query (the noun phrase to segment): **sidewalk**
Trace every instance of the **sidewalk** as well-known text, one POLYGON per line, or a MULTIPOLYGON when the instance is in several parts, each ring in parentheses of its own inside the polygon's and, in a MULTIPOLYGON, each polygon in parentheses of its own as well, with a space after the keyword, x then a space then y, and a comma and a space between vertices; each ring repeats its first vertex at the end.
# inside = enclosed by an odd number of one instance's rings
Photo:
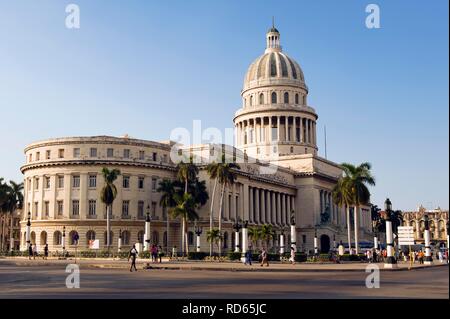
MULTIPOLYGON (((293 265, 285 263, 275 262, 270 263, 269 267, 261 267, 259 263, 255 263, 251 266, 247 266, 240 262, 217 262, 195 261, 171 261, 165 260, 161 263, 153 263, 148 260, 138 259, 137 264, 138 268, 141 269, 147 268, 149 272, 153 269, 174 270, 189 270, 212 271, 240 271, 277 272, 324 272, 347 271, 365 271, 369 263, 353 262, 348 262, 339 264, 329 263, 297 263, 293 265)), ((74 258, 63 260, 54 259, 42 260, 43 259, 30 260, 26 257, 14 257, 12 258, 0 258, 0 264, 11 264, 19 266, 29 266, 36 265, 49 266, 53 265, 75 263, 74 258)), ((84 258, 75 260, 77 264, 91 268, 122 269, 128 269, 130 264, 125 260, 101 259, 90 259, 84 258)), ((399 271, 408 270, 409 264, 402 262, 398 264, 398 268, 390 269, 385 269, 383 263, 375 264, 383 271, 399 271)), ((412 266, 414 270, 418 269, 443 266, 447 266, 447 264, 442 264, 438 261, 434 261, 433 265, 421 265, 417 263, 412 266)))

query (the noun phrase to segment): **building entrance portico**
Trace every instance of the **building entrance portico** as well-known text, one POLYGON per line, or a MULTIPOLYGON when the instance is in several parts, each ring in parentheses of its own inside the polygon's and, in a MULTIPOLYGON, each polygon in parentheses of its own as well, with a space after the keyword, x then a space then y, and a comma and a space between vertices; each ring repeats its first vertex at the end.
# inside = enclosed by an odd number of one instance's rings
POLYGON ((321 235, 320 240, 320 252, 323 253, 328 253, 330 249, 330 237, 327 235, 321 235))

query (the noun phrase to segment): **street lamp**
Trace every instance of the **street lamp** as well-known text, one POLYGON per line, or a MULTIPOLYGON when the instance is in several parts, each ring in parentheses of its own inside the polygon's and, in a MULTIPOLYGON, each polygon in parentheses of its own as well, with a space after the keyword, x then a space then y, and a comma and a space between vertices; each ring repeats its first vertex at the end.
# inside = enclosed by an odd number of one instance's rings
POLYGON ((65 226, 63 226, 62 241, 63 259, 64 258, 66 257, 65 248, 65 226))
POLYGON ((239 252, 240 251, 239 236, 239 232, 242 227, 243 226, 239 223, 239 219, 233 224, 233 228, 235 231, 235 252, 239 252))
POLYGON ((397 266, 397 262, 394 256, 393 239, 391 216, 392 204, 388 197, 385 202, 385 207, 386 219, 385 217, 386 225, 386 231, 387 259, 384 265, 385 268, 396 268, 397 266))
POLYGON ((118 242, 118 250, 119 254, 121 252, 122 240, 122 233, 121 229, 119 229, 118 242))
POLYGON ((372 228, 374 235, 374 249, 378 250, 378 239, 377 226, 377 222, 378 221, 374 220, 372 222, 372 228))
POLYGON ((285 243, 284 234, 285 228, 283 227, 281 227, 280 231, 280 235, 279 239, 280 243, 280 255, 283 255, 285 251, 285 245, 284 247, 285 243))
POLYGON ((194 231, 197 236, 196 241, 196 251, 199 252, 200 252, 201 247, 200 236, 201 235, 203 231, 202 227, 196 225, 196 223, 195 222, 194 231))
POLYGON ((31 233, 31 212, 28 212, 28 218, 26 226, 26 235, 27 249, 29 250, 31 243, 30 235, 31 233))
POLYGON ((432 263, 431 251, 430 240, 429 218, 426 214, 424 217, 425 229, 424 233, 425 245, 425 255, 424 264, 431 265, 432 263))
POLYGON ((296 242, 296 237, 295 220, 295 213, 293 209, 291 212, 291 223, 290 227, 291 237, 291 246, 294 250, 295 253, 297 251, 296 242))
POLYGON ((317 233, 317 229, 315 229, 314 240, 314 255, 317 256, 318 254, 318 244, 317 233))
POLYGON ((150 205, 148 205, 147 208, 145 224, 145 236, 144 247, 144 251, 149 251, 150 239, 150 228, 151 224, 150 211, 150 205))
POLYGON ((248 249, 248 220, 245 220, 242 226, 242 244, 241 261, 245 263, 245 255, 248 249))

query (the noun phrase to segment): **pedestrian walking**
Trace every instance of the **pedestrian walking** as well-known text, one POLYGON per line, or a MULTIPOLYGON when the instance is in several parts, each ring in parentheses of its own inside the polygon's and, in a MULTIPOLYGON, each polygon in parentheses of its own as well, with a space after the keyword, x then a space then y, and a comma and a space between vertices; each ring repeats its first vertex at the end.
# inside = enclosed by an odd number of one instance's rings
POLYGON ((162 258, 164 255, 164 254, 163 250, 161 246, 159 246, 158 249, 158 253, 159 263, 162 263, 162 258))
POLYGON ((263 248, 260 255, 261 261, 261 268, 265 263, 267 267, 268 265, 269 267, 267 252, 265 249, 266 248, 263 248))
POLYGON ((248 265, 250 265, 251 267, 252 263, 252 259, 251 261, 252 257, 251 259, 252 255, 251 250, 247 250, 244 256, 245 256, 245 263, 243 264, 248 265))
POLYGON ((133 246, 129 253, 128 260, 129 262, 131 257, 131 262, 130 271, 131 273, 133 268, 137 271, 136 265, 136 261, 138 252, 134 244, 133 246))
POLYGON ((33 246, 33 259, 35 259, 37 255, 37 246, 35 243, 33 246))
POLYGON ((294 247, 291 246, 290 249, 291 249, 290 251, 290 255, 289 262, 290 260, 293 266, 295 263, 295 251, 294 247))
POLYGON ((49 250, 48 248, 48 244, 46 244, 44 248, 44 255, 43 259, 46 259, 44 260, 48 259, 49 250))
POLYGON ((32 244, 30 244, 28 248, 29 258, 30 261, 31 259, 31 258, 33 255, 33 251, 32 244))

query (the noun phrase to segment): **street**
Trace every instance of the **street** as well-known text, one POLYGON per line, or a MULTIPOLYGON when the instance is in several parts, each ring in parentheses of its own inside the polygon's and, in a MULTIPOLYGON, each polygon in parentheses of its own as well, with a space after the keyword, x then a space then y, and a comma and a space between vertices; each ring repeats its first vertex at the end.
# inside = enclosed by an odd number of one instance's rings
POLYGON ((380 288, 367 289, 365 283, 368 273, 357 271, 285 272, 265 272, 209 271, 170 269, 160 269, 140 270, 132 273, 125 269, 94 268, 83 264, 80 267, 80 288, 66 289, 66 273, 64 264, 35 265, 15 265, 7 263, 0 263, 0 298, 239 298, 339 298, 449 298, 449 284, 448 267, 435 267, 427 269, 415 269, 410 271, 380 272, 380 288))

